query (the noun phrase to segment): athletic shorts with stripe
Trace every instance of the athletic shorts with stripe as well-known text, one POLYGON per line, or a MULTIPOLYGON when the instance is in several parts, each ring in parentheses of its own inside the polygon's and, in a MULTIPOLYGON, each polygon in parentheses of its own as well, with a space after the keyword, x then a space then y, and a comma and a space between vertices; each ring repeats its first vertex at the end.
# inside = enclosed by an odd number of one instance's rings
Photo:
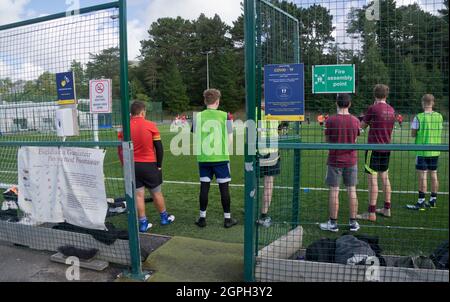
POLYGON ((387 172, 389 169, 390 157, 391 153, 389 152, 388 152, 366 151, 365 158, 365 172, 368 174, 375 175, 380 172, 387 172))
POLYGON ((231 177, 230 166, 229 162, 218 162, 216 163, 199 163, 199 167, 200 179, 201 182, 210 183, 213 179, 215 175, 218 184, 228 183, 231 182, 231 177))

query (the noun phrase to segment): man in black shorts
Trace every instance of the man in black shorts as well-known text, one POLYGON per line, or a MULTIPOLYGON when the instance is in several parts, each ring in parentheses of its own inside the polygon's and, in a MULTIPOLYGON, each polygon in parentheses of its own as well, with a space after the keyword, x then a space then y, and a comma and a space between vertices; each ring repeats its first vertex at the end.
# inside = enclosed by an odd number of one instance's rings
MULTIPOLYGON (((391 186, 388 173, 389 169, 390 151, 383 150, 379 151, 366 151, 365 170, 368 176, 369 202, 369 207, 368 212, 358 216, 356 218, 375 222, 377 213, 387 217, 391 217, 391 186), (383 185, 382 189, 385 196, 385 200, 384 207, 380 209, 376 209, 379 188, 378 187, 378 174, 380 177, 383 185)), ((395 123, 395 110, 387 102, 387 98, 389 94, 389 86, 379 84, 375 86, 374 93, 375 101, 374 105, 370 106, 363 119, 361 126, 364 129, 370 127, 368 138, 368 144, 390 144, 395 123)))
POLYGON ((279 137, 280 126, 278 121, 271 121, 266 119, 265 112, 265 104, 262 100, 261 109, 261 120, 257 127, 261 129, 259 133, 259 165, 260 169, 259 172, 260 178, 264 178, 264 190, 263 203, 261 211, 261 215, 257 222, 260 225, 267 228, 271 226, 272 222, 271 218, 268 214, 272 199, 274 184, 274 177, 280 174, 280 158, 277 145, 272 144, 277 141, 279 137))
POLYGON ((134 147, 135 175, 136 181, 136 201, 139 219, 139 228, 140 232, 146 232, 153 226, 149 222, 146 216, 145 205, 145 187, 149 190, 153 198, 154 204, 160 215, 160 223, 162 226, 171 224, 175 220, 175 216, 168 214, 166 210, 165 201, 161 189, 163 181, 162 172, 163 150, 160 133, 155 123, 145 120, 146 112, 146 108, 144 102, 136 101, 131 105, 131 123, 130 121, 131 136, 134 147))

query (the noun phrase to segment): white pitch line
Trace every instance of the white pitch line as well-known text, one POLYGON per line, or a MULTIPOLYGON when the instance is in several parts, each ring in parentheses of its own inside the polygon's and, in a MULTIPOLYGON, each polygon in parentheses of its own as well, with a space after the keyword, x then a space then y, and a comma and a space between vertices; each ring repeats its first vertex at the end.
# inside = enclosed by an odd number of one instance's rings
MULTIPOLYGON (((186 185, 197 186, 200 184, 197 182, 193 182, 175 181, 166 180, 163 182, 169 184, 186 185)), ((300 188, 300 190, 307 191, 329 191, 329 188, 300 188)), ((416 191, 392 191, 393 194, 416 194, 416 191)), ((274 186, 274 189, 293 190, 293 187, 281 186, 274 186)), ((116 181, 124 181, 124 178, 105 178, 105 180, 116 181)), ((246 186, 243 184, 230 184, 230 187, 243 188, 246 186)), ((17 172, 11 171, 0 171, 0 173, 11 174, 17 174, 17 172)), ((368 192, 368 190, 361 189, 357 189, 357 192, 368 192)), ((449 195, 449 192, 438 192, 438 194, 445 195, 449 195)), ((341 192, 346 192, 346 189, 340 189, 341 192)), ((0 188, 3 188, 2 184, 0 184, 0 188)), ((218 184, 212 184, 216 186, 218 184)), ((261 185, 260 188, 264 188, 261 185)), ((383 191, 379 191, 380 193, 383 191)))
MULTIPOLYGON (((200 182, 194 182, 174 181, 164 180, 164 183, 171 184, 187 185, 198 186, 200 182)), ((306 190, 313 191, 329 191, 329 189, 327 188, 299 188, 304 191, 306 190)), ((397 194, 415 194, 418 192, 414 191, 392 191, 392 193, 397 194)), ((279 186, 274 186, 274 189, 282 189, 293 190, 293 187, 279 186)), ((243 188, 246 186, 243 184, 230 184, 230 187, 234 187, 243 188)), ((105 178, 106 180, 119 181, 124 181, 124 179, 122 178, 105 178)), ((438 192, 438 194, 445 195, 449 195, 449 192, 438 192)), ((361 192, 368 192, 368 190, 359 189, 356 191, 361 192)), ((344 188, 339 191, 346 192, 344 188)), ((213 184, 213 185, 218 186, 217 184, 213 184)), ((260 186, 261 189, 264 186, 260 186)))

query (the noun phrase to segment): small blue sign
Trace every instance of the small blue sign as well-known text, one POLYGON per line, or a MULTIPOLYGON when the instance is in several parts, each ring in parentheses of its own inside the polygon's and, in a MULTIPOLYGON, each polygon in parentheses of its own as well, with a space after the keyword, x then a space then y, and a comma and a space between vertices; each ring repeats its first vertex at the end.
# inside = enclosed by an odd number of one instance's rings
POLYGON ((304 69, 304 64, 284 64, 280 65, 266 65, 264 69, 265 81, 264 98, 265 96, 265 113, 268 119, 282 120, 287 121, 304 121, 305 109, 304 69))
POLYGON ((112 123, 112 114, 98 114, 98 119, 99 129, 111 129, 113 128, 112 123))
POLYGON ((58 97, 58 102, 60 105, 75 104, 76 102, 76 93, 75 88, 74 73, 72 72, 65 72, 63 73, 57 73, 56 76, 57 91, 58 97))

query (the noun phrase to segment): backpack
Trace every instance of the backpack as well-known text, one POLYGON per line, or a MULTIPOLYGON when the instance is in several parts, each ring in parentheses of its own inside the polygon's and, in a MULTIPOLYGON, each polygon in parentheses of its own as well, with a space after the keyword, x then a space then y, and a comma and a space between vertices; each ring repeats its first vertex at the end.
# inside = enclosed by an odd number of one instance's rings
POLYGON ((449 245, 449 241, 447 240, 440 244, 430 257, 437 269, 449 269, 448 263, 449 245))
POLYGON ((377 236, 371 236, 363 234, 358 234, 360 235, 354 235, 356 238, 369 244, 370 248, 374 251, 376 256, 379 260, 380 264, 380 266, 386 266, 386 262, 383 256, 381 255, 383 250, 382 249, 379 244, 379 237, 377 236))
POLYGON ((358 239, 351 235, 345 235, 336 240, 336 244, 335 259, 336 263, 345 264, 365 264, 367 258, 376 255, 368 243, 358 239))
POLYGON ((395 264, 393 265, 396 267, 411 268, 418 269, 435 269, 435 265, 431 259, 425 256, 405 256, 407 257, 402 257, 396 260, 395 264))
POLYGON ((336 240, 334 239, 323 238, 313 243, 307 247, 306 251, 305 260, 309 261, 320 262, 335 263, 335 258, 336 240))

